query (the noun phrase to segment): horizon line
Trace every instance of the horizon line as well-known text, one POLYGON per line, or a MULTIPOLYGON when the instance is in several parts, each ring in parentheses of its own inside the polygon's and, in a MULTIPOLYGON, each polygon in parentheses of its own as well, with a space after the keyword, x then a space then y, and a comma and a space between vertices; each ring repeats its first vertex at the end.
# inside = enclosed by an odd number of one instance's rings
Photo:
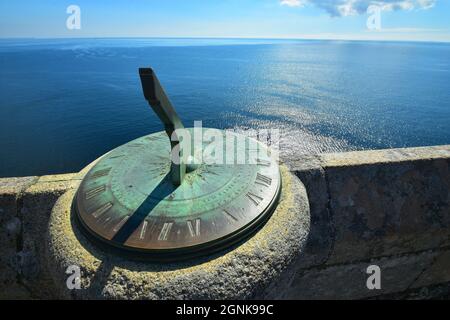
POLYGON ((0 40, 13 40, 17 39, 24 40, 59 40, 96 39, 189 39, 193 40, 197 39, 199 40, 204 39, 237 40, 294 40, 301 41, 299 40, 308 41, 310 40, 315 41, 334 41, 375 42, 404 42, 435 43, 450 43, 450 40, 437 40, 409 39, 368 39, 343 38, 323 37, 325 38, 303 37, 219 37, 209 36, 205 37, 187 36, 82 36, 76 37, 58 36, 42 37, 38 36, 10 37, 6 37, 0 36, 0 40))

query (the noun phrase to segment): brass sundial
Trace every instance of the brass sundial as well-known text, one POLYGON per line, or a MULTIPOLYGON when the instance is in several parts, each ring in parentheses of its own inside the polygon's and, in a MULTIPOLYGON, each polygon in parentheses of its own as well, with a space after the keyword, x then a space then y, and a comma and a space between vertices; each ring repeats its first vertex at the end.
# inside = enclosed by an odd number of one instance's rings
POLYGON ((183 125, 171 104, 152 69, 144 68, 139 71, 145 97, 164 125, 165 131, 142 137, 114 149, 99 160, 86 175, 77 192, 73 204, 73 211, 82 227, 88 234, 108 247, 143 258, 157 261, 182 259, 211 253, 235 243, 249 236, 267 220, 276 206, 281 187, 280 173, 278 164, 266 146, 251 138, 232 132, 215 129, 200 128, 200 135, 208 131, 209 136, 223 137, 223 162, 211 157, 204 151, 211 147, 211 140, 201 139, 200 148, 188 147, 184 138, 177 133, 184 131, 194 136, 198 128, 184 129, 183 125), (232 141, 232 148, 226 150, 226 141, 232 141))

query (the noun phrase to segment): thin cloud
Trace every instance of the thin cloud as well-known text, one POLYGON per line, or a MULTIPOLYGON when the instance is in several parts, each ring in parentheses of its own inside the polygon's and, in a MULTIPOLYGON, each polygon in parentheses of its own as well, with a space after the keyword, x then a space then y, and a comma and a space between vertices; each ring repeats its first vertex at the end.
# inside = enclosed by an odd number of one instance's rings
POLYGON ((349 16, 361 14, 365 14, 367 12, 367 8, 371 5, 379 5, 384 11, 401 10, 424 9, 429 9, 433 7, 437 0, 280 0, 281 5, 292 7, 301 7, 307 4, 312 4, 326 11, 332 16, 349 16))
POLYGON ((281 5, 292 7, 302 7, 305 3, 307 1, 301 0, 281 0, 281 5))

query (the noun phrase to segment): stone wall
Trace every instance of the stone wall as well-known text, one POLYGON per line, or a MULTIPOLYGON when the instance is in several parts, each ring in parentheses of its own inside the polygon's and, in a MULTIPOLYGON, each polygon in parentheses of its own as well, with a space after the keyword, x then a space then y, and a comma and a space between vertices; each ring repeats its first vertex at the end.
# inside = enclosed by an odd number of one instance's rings
POLYGON ((288 161, 289 166, 305 185, 310 203, 311 219, 310 240, 304 253, 293 267, 281 298, 365 298, 377 295, 385 295, 440 284, 446 284, 450 288, 450 146, 351 152, 302 157, 288 161), (382 289, 373 291, 366 288, 367 270, 368 265, 379 265, 382 273, 382 289))
MULTIPOLYGON (((449 297, 450 291, 450 146, 352 152, 299 157, 285 162, 305 185, 310 205, 311 223, 307 243, 294 262, 280 279, 267 288, 264 298, 301 299, 357 299, 377 297, 401 298, 414 297, 449 297), (368 290, 366 286, 368 265, 377 265, 381 268, 382 290, 368 290)), ((0 298, 57 298, 46 266, 44 250, 45 237, 51 210, 57 199, 69 189, 75 189, 88 168, 79 173, 38 177, 12 178, 0 179, 0 298)))

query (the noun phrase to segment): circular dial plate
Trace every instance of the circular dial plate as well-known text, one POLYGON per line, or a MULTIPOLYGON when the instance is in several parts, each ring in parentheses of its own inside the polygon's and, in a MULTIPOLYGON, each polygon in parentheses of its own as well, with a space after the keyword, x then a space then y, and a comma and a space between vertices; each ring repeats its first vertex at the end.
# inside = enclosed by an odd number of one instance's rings
POLYGON ((84 228, 97 238, 116 247, 150 253, 193 252, 225 244, 243 236, 266 218, 276 204, 281 184, 278 164, 270 155, 270 151, 258 141, 238 134, 214 129, 202 129, 217 137, 223 137, 223 151, 208 150, 208 143, 194 153, 195 158, 204 158, 197 169, 187 173, 181 185, 174 188, 169 175, 171 161, 169 139, 165 132, 161 132, 142 137, 121 146, 108 153, 87 173, 78 190, 74 204, 75 211, 84 228))

